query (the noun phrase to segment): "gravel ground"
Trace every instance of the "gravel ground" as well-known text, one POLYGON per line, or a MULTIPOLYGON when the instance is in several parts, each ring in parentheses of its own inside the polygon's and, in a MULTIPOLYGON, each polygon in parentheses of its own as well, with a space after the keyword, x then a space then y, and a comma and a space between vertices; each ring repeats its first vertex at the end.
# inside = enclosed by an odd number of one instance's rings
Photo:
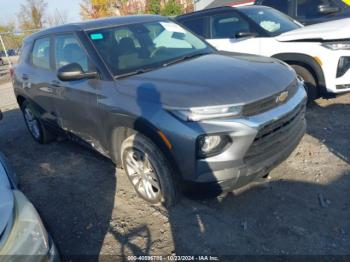
POLYGON ((246 187, 210 200, 192 200, 186 197, 174 208, 166 210, 149 205, 136 196, 123 170, 116 169, 109 160, 92 151, 71 142, 55 142, 49 145, 39 145, 32 140, 24 125, 20 111, 15 106, 5 112, 3 120, 0 124, 0 150, 4 152, 14 166, 20 179, 21 189, 37 208, 62 255, 167 255, 175 252, 179 254, 210 254, 217 255, 258 254, 350 255, 350 141, 349 137, 350 125, 350 93, 334 99, 317 101, 307 113, 308 131, 300 145, 287 161, 274 170, 267 179, 252 184, 246 187))

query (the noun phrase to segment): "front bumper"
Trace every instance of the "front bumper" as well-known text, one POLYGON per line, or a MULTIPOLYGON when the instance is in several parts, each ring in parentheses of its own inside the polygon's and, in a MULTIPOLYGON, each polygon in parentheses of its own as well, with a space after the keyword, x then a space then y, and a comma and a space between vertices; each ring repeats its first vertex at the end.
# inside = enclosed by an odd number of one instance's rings
POLYGON ((305 114, 306 104, 306 94, 303 86, 300 86, 296 94, 286 103, 262 114, 243 119, 226 119, 207 121, 204 126, 215 133, 215 127, 221 130, 226 129, 225 133, 229 135, 233 141, 229 148, 220 154, 213 157, 202 159, 198 159, 196 165, 196 179, 191 183, 213 184, 218 185, 223 190, 238 188, 247 184, 257 178, 265 175, 272 169, 286 159, 296 147, 299 143, 305 132, 306 128, 305 114))
POLYGON ((324 74, 326 85, 327 92, 336 93, 350 92, 350 68, 346 69, 340 76, 338 66, 340 61, 343 57, 350 58, 350 50, 330 50, 325 48, 326 50, 322 56, 320 56, 322 63, 322 67, 324 74))

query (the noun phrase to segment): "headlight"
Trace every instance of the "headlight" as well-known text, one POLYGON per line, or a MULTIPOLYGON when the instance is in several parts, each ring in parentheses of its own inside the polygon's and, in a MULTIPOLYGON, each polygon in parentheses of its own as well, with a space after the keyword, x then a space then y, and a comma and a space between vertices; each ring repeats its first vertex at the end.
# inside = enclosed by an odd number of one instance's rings
POLYGON ((0 251, 0 255, 40 255, 44 256, 48 254, 49 248, 49 241, 47 233, 37 212, 30 202, 26 198, 21 192, 14 190, 16 210, 13 227, 9 237, 5 245, 3 250, 0 251))
POLYGON ((198 155, 200 158, 212 156, 220 153, 231 143, 231 139, 229 136, 225 135, 203 135, 198 137, 197 142, 197 147, 198 155))
POLYGON ((236 116, 240 115, 240 114, 242 110, 242 106, 233 105, 230 105, 226 106, 218 106, 200 107, 185 109, 170 109, 171 112, 178 117, 183 120, 188 121, 198 121, 211 119, 227 117, 236 116))
POLYGON ((338 77, 342 77, 350 68, 350 57, 342 57, 339 59, 337 71, 337 75, 336 76, 338 77))
POLYGON ((332 50, 350 50, 350 42, 344 42, 340 41, 338 42, 326 42, 322 43, 322 47, 323 46, 332 50))

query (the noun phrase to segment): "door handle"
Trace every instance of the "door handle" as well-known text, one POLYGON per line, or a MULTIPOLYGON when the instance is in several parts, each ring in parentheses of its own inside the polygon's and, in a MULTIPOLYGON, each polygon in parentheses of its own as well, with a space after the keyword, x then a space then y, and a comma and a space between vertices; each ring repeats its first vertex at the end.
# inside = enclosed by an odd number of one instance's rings
POLYGON ((22 76, 22 80, 26 81, 29 80, 29 76, 27 74, 23 74, 22 76))

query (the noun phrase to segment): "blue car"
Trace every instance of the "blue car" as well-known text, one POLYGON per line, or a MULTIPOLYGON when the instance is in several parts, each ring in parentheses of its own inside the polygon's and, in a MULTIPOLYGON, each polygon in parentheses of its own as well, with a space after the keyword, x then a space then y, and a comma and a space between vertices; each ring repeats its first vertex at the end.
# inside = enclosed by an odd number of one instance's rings
POLYGON ((218 1, 212 1, 212 3, 206 7, 206 9, 211 8, 222 6, 232 6, 232 7, 244 5, 262 5, 271 7, 280 11, 288 15, 303 24, 308 25, 318 23, 350 17, 350 7, 345 3, 341 0, 235 0, 222 0, 218 1))

